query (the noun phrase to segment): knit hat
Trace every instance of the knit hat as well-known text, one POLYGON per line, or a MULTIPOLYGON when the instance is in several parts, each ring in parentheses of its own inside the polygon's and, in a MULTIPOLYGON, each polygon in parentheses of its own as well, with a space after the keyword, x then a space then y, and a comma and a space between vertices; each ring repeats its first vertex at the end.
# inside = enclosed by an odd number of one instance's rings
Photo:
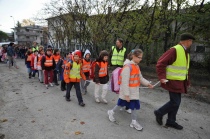
POLYGON ((92 55, 91 54, 90 52, 87 48, 83 56, 85 58, 87 54, 88 54, 92 55))
POLYGON ((73 54, 74 55, 78 55, 80 59, 82 55, 80 50, 75 50, 73 54))
POLYGON ((188 33, 183 33, 182 35, 181 33, 180 39, 181 41, 188 40, 190 39, 195 40, 195 38, 192 34, 188 33))

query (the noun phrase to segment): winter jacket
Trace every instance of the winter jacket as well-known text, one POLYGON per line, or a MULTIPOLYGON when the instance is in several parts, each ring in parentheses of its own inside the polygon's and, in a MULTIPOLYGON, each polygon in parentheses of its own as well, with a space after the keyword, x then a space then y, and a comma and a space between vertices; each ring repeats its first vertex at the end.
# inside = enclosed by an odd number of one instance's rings
MULTIPOLYGON (((122 82, 120 86, 119 97, 120 98, 124 100, 125 100, 125 96, 129 96, 131 100, 139 100, 139 87, 128 87, 129 85, 130 71, 130 67, 128 66, 126 67, 122 70, 121 76, 122 74, 122 82)), ((145 86, 148 86, 149 85, 149 81, 144 78, 141 73, 141 70, 140 73, 140 83, 145 86)), ((134 64, 138 66, 138 65, 134 63, 134 62, 127 59, 126 59, 124 63, 124 65, 129 64, 134 64)))
POLYGON ((13 46, 8 46, 7 51, 7 56, 11 56, 10 57, 15 55, 15 52, 13 46))

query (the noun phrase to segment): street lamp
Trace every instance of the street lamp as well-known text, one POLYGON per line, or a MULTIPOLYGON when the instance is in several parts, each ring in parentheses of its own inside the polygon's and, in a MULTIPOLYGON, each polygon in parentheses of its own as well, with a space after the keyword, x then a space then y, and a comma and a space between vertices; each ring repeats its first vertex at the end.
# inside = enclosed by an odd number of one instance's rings
POLYGON ((15 28, 15 20, 13 16, 9 16, 12 18, 13 18, 14 24, 14 41, 16 41, 16 37, 15 28))

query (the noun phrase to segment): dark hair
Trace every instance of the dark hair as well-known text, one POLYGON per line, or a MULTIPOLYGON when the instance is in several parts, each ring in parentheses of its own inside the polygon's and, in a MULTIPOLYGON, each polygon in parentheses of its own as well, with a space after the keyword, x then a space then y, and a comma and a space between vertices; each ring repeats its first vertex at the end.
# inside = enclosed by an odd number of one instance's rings
POLYGON ((100 62, 101 60, 102 62, 104 57, 109 55, 109 54, 106 50, 102 50, 99 55, 99 58, 96 60, 100 62))
POLYGON ((46 50, 47 53, 47 51, 51 51, 50 47, 49 49, 48 47, 46 50))
POLYGON ((123 43, 123 39, 121 38, 117 38, 116 42, 117 41, 120 41, 118 42, 123 43))
POLYGON ((132 60, 133 56, 132 58, 133 55, 137 57, 141 54, 143 54, 143 51, 140 49, 134 49, 128 54, 127 59, 132 60))
POLYGON ((65 55, 65 57, 71 53, 65 53, 64 57, 65 55))
POLYGON ((56 55, 56 54, 59 50, 60 49, 55 49, 54 51, 54 55, 56 55))

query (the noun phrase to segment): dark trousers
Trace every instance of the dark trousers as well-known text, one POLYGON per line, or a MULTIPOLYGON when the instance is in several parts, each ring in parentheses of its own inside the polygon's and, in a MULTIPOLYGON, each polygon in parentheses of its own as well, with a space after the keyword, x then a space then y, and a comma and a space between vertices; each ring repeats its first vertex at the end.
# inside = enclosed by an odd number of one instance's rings
POLYGON ((176 120, 176 116, 181 102, 181 93, 170 92, 169 90, 170 101, 168 102, 156 111, 162 116, 165 116, 163 115, 168 114, 168 116, 167 123, 170 124, 174 124, 176 120))
POLYGON ((32 77, 35 77, 36 73, 38 73, 38 70, 32 70, 32 77))
POLYGON ((76 93, 77 97, 79 103, 83 102, 83 101, 80 88, 80 82, 71 82, 67 84, 66 97, 68 100, 70 97, 70 92, 73 85, 74 85, 75 89, 76 89, 76 93))
POLYGON ((54 70, 54 76, 53 81, 54 83, 58 83, 58 78, 57 80, 58 72, 57 70, 54 70))

